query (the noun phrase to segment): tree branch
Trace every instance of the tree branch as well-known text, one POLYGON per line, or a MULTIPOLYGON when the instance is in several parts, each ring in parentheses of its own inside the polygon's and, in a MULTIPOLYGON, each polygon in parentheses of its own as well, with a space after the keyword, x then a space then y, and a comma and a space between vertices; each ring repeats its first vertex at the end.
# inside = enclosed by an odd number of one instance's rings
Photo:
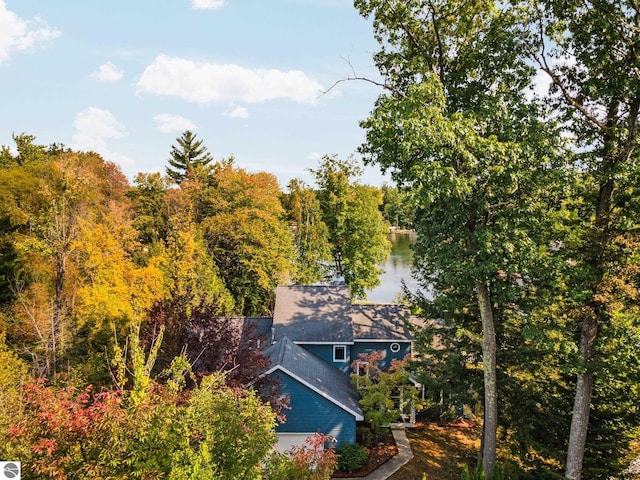
POLYGON ((354 81, 362 81, 382 88, 382 89, 390 91, 395 94, 403 96, 400 91, 392 87, 388 83, 384 82, 377 81, 363 76, 357 75, 356 71, 351 62, 347 59, 343 58, 348 64, 351 70, 352 75, 345 78, 340 79, 334 82, 330 87, 325 90, 323 90, 317 98, 319 98, 329 93, 340 84, 345 82, 354 81))
POLYGON ((601 130, 606 130, 606 125, 593 115, 584 105, 579 102, 572 96, 560 77, 553 70, 547 61, 547 57, 544 38, 544 27, 541 13, 536 1, 535 6, 538 17, 538 33, 541 51, 540 54, 530 49, 530 53, 534 60, 545 73, 549 76, 551 80, 559 89, 566 103, 579 112, 586 120, 594 125, 601 130))
POLYGON ((439 76, 442 81, 444 78, 444 50, 442 41, 439 30, 436 24, 436 12, 432 2, 430 0, 428 3, 428 7, 431 13, 432 19, 432 25, 436 39, 438 47, 438 54, 439 58, 438 63, 439 76))

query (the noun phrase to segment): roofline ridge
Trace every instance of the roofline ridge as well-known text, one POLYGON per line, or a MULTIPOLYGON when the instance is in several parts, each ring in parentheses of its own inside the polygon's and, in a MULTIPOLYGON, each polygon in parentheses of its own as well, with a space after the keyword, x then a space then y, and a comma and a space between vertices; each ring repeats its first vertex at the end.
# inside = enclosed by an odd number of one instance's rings
POLYGON ((292 343, 290 339, 286 336, 284 336, 280 341, 281 344, 280 347, 277 358, 277 365, 282 365, 284 361, 285 354, 287 349, 287 343, 292 343))
POLYGON ((331 395, 325 392, 320 388, 291 371, 282 365, 278 365, 271 370, 272 371, 277 369, 288 375, 292 378, 309 388, 321 396, 337 406, 355 417, 356 421, 360 421, 364 420, 363 414, 354 410, 331 395))

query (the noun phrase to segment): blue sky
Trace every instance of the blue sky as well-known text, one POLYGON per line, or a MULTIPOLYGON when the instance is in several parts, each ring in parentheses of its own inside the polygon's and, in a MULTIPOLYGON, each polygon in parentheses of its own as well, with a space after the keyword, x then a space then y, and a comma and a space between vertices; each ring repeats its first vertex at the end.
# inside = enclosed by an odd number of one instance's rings
MULTIPOLYGON (((376 49, 370 23, 358 15, 350 0, 122 0, 100 1, 0 0, 0 145, 13 145, 12 134, 25 132, 36 136, 39 143, 59 142, 76 149, 98 151, 105 159, 117 162, 130 180, 139 172, 164 171, 170 148, 182 131, 192 128, 217 160, 234 155, 238 165, 250 171, 264 170, 277 175, 283 188, 292 177, 311 181, 306 169, 316 167, 319 156, 336 153, 343 159, 356 152, 365 135, 358 125, 370 112, 381 89, 366 82, 343 82, 323 96, 321 92, 352 73, 377 79, 371 56, 376 49)), ((386 181, 375 167, 370 167, 362 178, 363 183, 379 185, 386 181)))

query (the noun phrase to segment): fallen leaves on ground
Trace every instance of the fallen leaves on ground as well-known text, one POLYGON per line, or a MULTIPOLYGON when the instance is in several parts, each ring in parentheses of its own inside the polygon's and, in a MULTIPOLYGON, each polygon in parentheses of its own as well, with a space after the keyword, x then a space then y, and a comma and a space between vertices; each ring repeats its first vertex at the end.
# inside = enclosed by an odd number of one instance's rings
POLYGON ((470 469, 474 469, 480 446, 480 438, 481 428, 472 423, 449 424, 432 422, 416 424, 416 427, 407 429, 407 435, 415 457, 388 479, 391 480, 422 480, 424 473, 428 480, 452 480, 459 479, 463 466, 468 465, 470 469))

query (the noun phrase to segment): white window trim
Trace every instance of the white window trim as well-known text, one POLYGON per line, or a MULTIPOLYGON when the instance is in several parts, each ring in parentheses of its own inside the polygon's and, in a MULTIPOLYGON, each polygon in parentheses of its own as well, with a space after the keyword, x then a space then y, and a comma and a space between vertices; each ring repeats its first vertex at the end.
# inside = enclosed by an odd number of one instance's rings
POLYGON ((390 345, 390 351, 394 353, 398 353, 400 350, 400 344, 397 342, 395 342, 390 345))
POLYGON ((349 361, 349 353, 346 345, 333 345, 333 361, 335 362, 339 362, 343 363, 349 361), (336 352, 338 348, 342 348, 344 351, 344 358, 342 359, 337 359, 336 356, 336 352))

